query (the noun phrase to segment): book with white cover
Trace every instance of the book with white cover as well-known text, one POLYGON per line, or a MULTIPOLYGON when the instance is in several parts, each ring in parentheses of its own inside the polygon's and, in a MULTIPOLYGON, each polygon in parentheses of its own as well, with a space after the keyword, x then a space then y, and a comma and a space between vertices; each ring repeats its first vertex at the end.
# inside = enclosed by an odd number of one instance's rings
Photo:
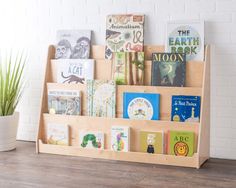
POLYGON ((66 124, 60 124, 51 123, 47 124, 47 144, 62 145, 69 145, 69 126, 66 124))
POLYGON ((104 149, 104 133, 99 131, 80 131, 79 134, 79 146, 83 148, 94 149, 104 149))
POLYGON ((94 78, 94 67, 95 61, 92 59, 59 59, 57 60, 51 60, 53 63, 54 61, 57 66, 57 83, 79 83, 84 84, 87 79, 93 80, 94 78))
POLYGON ((186 60, 189 61, 191 60, 202 61, 204 60, 204 21, 192 20, 194 21, 171 21, 167 23, 167 29, 166 48, 166 52, 173 53, 186 53, 186 60))
POLYGON ((130 127, 126 126, 112 126, 111 131, 111 150, 115 151, 119 151, 128 152, 130 149, 130 127))

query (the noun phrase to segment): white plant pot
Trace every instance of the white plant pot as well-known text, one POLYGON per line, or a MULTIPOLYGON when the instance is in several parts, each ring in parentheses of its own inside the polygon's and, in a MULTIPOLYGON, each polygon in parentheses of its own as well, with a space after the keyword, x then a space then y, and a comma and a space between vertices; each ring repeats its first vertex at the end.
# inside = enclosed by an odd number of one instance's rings
POLYGON ((12 150, 16 148, 16 138, 18 126, 19 116, 19 112, 15 112, 13 115, 7 116, 0 116, 0 151, 7 151, 12 150))

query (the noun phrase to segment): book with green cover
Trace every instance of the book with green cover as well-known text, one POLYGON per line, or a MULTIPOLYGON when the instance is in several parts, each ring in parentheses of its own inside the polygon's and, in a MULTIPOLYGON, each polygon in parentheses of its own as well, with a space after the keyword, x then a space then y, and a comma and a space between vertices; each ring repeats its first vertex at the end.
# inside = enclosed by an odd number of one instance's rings
POLYGON ((194 132, 182 131, 169 131, 168 134, 168 145, 167 150, 168 154, 172 155, 181 156, 186 156, 190 157, 193 156, 194 150, 195 133, 194 132))
POLYGON ((164 143, 164 132, 162 131, 157 132, 153 132, 141 131, 140 134, 140 151, 143 152, 159 154, 161 154, 163 153, 164 143))

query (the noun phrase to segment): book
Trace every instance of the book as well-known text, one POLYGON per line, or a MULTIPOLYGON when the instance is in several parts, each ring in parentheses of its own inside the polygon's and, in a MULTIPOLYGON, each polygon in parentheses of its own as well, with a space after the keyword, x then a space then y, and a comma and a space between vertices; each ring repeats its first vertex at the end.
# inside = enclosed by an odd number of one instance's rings
POLYGON ((142 152, 149 153, 162 154, 164 151, 164 132, 162 131, 157 132, 141 131, 140 134, 140 151, 142 152))
POLYGON ((88 112, 88 116, 107 117, 115 117, 116 97, 116 85, 114 80, 87 80, 87 94, 88 108, 87 106, 88 112))
POLYGON ((144 15, 125 14, 121 15, 108 15, 106 19, 106 39, 105 58, 108 59, 112 59, 113 52, 139 52, 143 51, 143 45, 144 37, 143 33, 144 27, 144 15))
POLYGON ((55 55, 55 59, 88 59, 90 55, 91 35, 91 30, 58 30, 57 33, 57 43, 55 47, 56 49, 55 55))
POLYGON ((186 53, 186 59, 187 61, 194 60, 203 61, 204 59, 204 22, 202 21, 196 21, 192 20, 194 21, 171 21, 167 23, 167 29, 166 52, 175 53, 186 53))
POLYGON ((168 86, 183 87, 185 84, 186 64, 186 56, 185 54, 175 53, 153 53, 152 56, 152 66, 151 73, 152 71, 151 80, 151 85, 156 86, 168 86))
POLYGON ((79 83, 84 84, 87 79, 94 79, 94 67, 95 61, 92 59, 59 59, 57 60, 51 60, 51 61, 56 63, 57 65, 57 83, 79 83))
POLYGON ((104 149, 104 133, 97 131, 99 132, 91 131, 83 131, 79 132, 79 146, 83 148, 94 149, 104 149))
POLYGON ((112 79, 115 80, 117 85, 143 85, 144 83, 144 52, 115 52, 114 54, 113 52, 112 65, 112 79))
POLYGON ((75 115, 80 115, 81 113, 81 95, 80 91, 76 90, 60 90, 48 89, 48 110, 50 114, 56 114, 75 115))
POLYGON ((123 118, 135 119, 150 120, 159 120, 159 116, 160 98, 160 94, 152 93, 138 93, 128 92, 124 92, 123 95, 123 118))
POLYGON ((168 141, 167 153, 171 155, 182 156, 189 156, 189 157, 193 156, 194 152, 195 134, 194 132, 182 131, 168 131, 168 137, 167 135, 168 140, 167 143, 168 141))
POLYGON ((69 126, 66 124, 60 124, 51 123, 47 124, 47 144, 62 145, 69 145, 69 126))
POLYGON ((200 96, 193 96, 177 95, 173 95, 172 98, 172 106, 171 117, 171 121, 184 122, 199 122, 200 120, 200 104, 201 106, 200 99, 201 99, 200 96))
POLYGON ((130 149, 130 127, 124 126, 112 126, 111 131, 111 150, 115 151, 119 151, 128 152, 130 149))

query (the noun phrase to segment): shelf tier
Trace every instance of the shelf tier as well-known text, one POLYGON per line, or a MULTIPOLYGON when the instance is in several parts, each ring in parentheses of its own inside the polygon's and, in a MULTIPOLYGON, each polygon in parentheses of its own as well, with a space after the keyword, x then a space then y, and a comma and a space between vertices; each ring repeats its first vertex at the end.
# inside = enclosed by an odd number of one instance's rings
MULTIPOLYGON (((172 95, 186 95, 201 96, 202 94, 202 88, 196 87, 169 87, 147 86, 123 85, 119 85, 115 88, 117 89, 116 94, 116 117, 123 117, 123 93, 126 92, 140 92, 155 93, 159 93, 160 95, 160 119, 163 120, 167 120, 167 121, 171 119, 171 99, 172 95)), ((54 89, 75 90, 81 90, 82 94, 82 115, 87 115, 87 109, 86 88, 86 84, 67 84, 51 83, 47 83, 47 88, 50 89, 54 89)), ((44 112, 48 112, 48 110, 46 107, 44 112)), ((47 107, 47 102, 43 105, 47 107)))
MULTIPOLYGON (((119 118, 94 117, 66 115, 51 114, 43 113, 44 137, 43 135, 39 138, 46 144, 46 138, 45 136, 47 132, 47 125, 50 123, 62 124, 66 124, 69 125, 70 131, 70 145, 74 146, 78 146, 79 140, 79 131, 85 130, 86 131, 102 131, 105 135, 105 149, 109 149, 111 141, 111 127, 119 125, 120 126, 128 126, 131 128, 130 133, 130 151, 136 152, 140 151, 140 131, 164 131, 166 134, 168 130, 191 131, 195 132, 196 137, 195 141, 197 147, 197 140, 199 129, 199 123, 191 122, 174 122, 170 121, 140 120, 135 120, 119 118)), ((196 146, 195 151, 197 153, 197 148, 196 146)))
POLYGON ((85 149, 74 146, 64 146, 54 145, 44 144, 40 139, 39 141, 39 149, 41 153, 56 154, 62 155, 77 156, 95 158, 114 160, 124 161, 135 162, 144 163, 157 164, 172 165, 186 167, 190 167, 199 168, 198 161, 198 154, 196 153, 191 157, 184 157, 171 155, 159 154, 152 154, 137 152, 116 152, 109 150, 105 150, 85 149))

